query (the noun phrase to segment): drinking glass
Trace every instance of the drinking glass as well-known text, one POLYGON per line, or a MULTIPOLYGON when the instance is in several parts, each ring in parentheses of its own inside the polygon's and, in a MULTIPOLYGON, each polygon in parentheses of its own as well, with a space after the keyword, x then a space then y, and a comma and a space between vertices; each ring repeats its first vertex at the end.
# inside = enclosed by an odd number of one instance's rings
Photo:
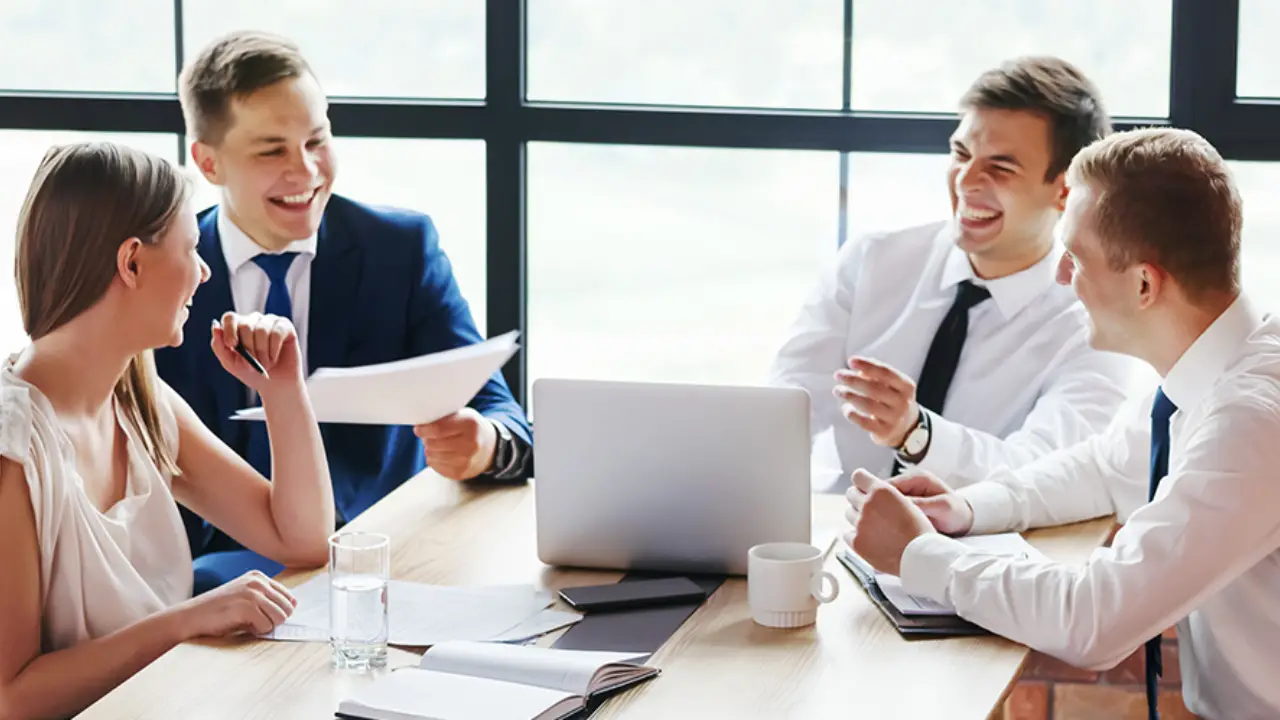
POLYGON ((364 532, 340 532, 329 538, 330 556, 329 564, 330 582, 330 639, 333 668, 363 671, 385 667, 387 663, 388 621, 387 592, 390 560, 389 537, 384 534, 364 532))

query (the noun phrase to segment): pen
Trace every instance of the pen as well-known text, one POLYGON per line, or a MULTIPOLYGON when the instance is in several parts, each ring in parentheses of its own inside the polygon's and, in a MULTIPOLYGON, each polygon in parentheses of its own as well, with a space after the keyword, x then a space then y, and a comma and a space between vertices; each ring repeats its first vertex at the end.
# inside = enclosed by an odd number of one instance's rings
POLYGON ((269 379, 269 375, 256 358, 247 350, 243 344, 238 342, 236 346, 236 351, 260 374, 269 379))

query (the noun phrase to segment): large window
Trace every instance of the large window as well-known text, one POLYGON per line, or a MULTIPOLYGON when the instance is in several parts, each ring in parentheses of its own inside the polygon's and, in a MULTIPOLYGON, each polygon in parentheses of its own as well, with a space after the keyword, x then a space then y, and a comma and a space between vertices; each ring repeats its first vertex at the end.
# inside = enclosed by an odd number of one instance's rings
POLYGON ((760 383, 784 330, 816 276, 819 264, 836 245, 838 157, 836 153, 534 144, 529 151, 529 213, 531 375, 721 383, 760 383))
POLYGON ((838 109, 841 105, 842 51, 841 0, 646 0, 529 0, 529 99, 603 103, 638 103, 712 106, 838 109))
MULTIPOLYGON (((949 212, 944 176, 958 98, 978 73, 1018 54, 1055 54, 1070 60, 1096 81, 1119 128, 1165 123, 1198 130, 1234 162, 1246 200, 1245 281, 1254 295, 1270 304, 1280 269, 1266 195, 1280 177, 1280 111, 1266 99, 1280 96, 1271 28, 1280 26, 1280 14, 1272 0, 911 0, 310 0, 71 0, 41 3, 21 0, 0 7, 0 193, 0 266, 12 263, 13 219, 39 155, 58 138, 116 136, 177 160, 183 128, 175 94, 177 67, 214 38, 234 29, 258 28, 297 40, 329 94, 340 159, 337 191, 360 200, 421 210, 432 215, 477 322, 488 335, 521 329, 525 348, 504 370, 521 399, 532 377, 556 375, 707 382, 758 382, 784 330, 837 244, 866 233, 940 220, 949 212)), ((11 277, 0 280, 0 343, 21 342, 11 277)), ((201 204, 217 202, 217 191, 198 181, 201 204)))
POLYGON ((951 112, 972 80, 985 70, 1017 55, 1057 55, 1071 62, 1096 82, 1111 113, 1124 116, 1167 117, 1169 113, 1171 0, 1074 0, 1062 3, 1019 0, 983 0, 907 2, 900 0, 856 0, 853 4, 853 65, 851 79, 853 108, 866 110, 951 112))
POLYGON ((130 0, 126 3, 101 0, 59 0, 51 3, 32 0, 8 0, 0 3, 0 90, 96 91, 107 92, 173 92, 175 88, 175 46, 173 0, 130 0))
POLYGON ((471 0, 183 0, 185 48, 191 57, 216 37, 235 30, 256 29, 282 34, 296 41, 329 93, 337 96, 440 98, 484 98, 485 40, 485 3, 471 0))

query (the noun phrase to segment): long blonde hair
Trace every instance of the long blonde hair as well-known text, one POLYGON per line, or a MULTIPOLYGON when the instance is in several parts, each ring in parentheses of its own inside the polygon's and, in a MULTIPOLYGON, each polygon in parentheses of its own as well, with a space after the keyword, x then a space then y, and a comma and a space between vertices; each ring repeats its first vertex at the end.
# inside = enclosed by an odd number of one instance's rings
MULTIPOLYGON (((116 258, 121 243, 135 237, 145 244, 157 244, 190 193, 190 184, 177 168, 159 157, 106 141, 53 147, 43 156, 23 205, 18 224, 15 275, 24 329, 34 341, 64 325, 102 299, 116 274, 116 258)), ((115 396, 141 437, 148 454, 161 471, 177 475, 176 459, 163 438, 157 407, 157 374, 150 349, 132 358, 115 388, 115 396)))

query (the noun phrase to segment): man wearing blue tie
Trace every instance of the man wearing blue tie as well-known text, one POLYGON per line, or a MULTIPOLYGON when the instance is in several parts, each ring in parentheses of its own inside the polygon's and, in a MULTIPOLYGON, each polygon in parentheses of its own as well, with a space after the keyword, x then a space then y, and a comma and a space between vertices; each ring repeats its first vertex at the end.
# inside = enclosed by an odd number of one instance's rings
POLYGON ((960 615, 988 629, 1083 668, 1106 669, 1145 646, 1148 717, 1157 717, 1161 632, 1176 623, 1185 706, 1198 716, 1210 720, 1280 718, 1280 447, 1280 320, 1258 311, 1240 289, 1241 200, 1230 171, 1215 149, 1192 131, 1150 128, 1118 134, 1094 143, 1076 158, 1068 173, 1070 191, 1061 229, 1067 250, 1058 281, 1071 284, 1091 317, 1091 344, 1144 359, 1163 377, 1159 389, 1125 407, 1106 432, 1017 470, 1000 470, 983 481, 954 491, 934 476, 917 474, 884 481, 860 470, 849 493, 853 549, 877 569, 899 575, 907 592, 951 603, 960 615), (1123 524, 1110 546, 1097 550, 1083 566, 973 552, 949 537, 1067 523, 1114 514, 1123 524))
MULTIPOLYGON (((269 313, 293 319, 306 371, 386 362, 477 343, 480 338, 430 217, 417 212, 369 206, 332 193, 336 167, 325 95, 309 66, 292 41, 265 33, 238 31, 212 42, 185 68, 179 82, 194 166, 222 192, 220 204, 201 213, 199 252, 212 271, 209 282, 196 294, 188 325, 199 329, 228 311, 269 313)), ((411 428, 329 424, 321 429, 332 476, 339 523, 349 521, 425 466, 458 481, 523 482, 532 472, 532 434, 527 419, 499 373, 494 375, 466 408, 436 422, 411 428)), ((263 474, 270 478, 271 452, 262 423, 230 421, 234 410, 258 402, 245 387, 220 371, 207 344, 191 343, 155 354, 161 377, 182 395, 208 426, 263 474)), ((281 567, 241 547, 196 516, 184 514, 195 560, 198 592, 251 569, 276 573, 281 567)))

